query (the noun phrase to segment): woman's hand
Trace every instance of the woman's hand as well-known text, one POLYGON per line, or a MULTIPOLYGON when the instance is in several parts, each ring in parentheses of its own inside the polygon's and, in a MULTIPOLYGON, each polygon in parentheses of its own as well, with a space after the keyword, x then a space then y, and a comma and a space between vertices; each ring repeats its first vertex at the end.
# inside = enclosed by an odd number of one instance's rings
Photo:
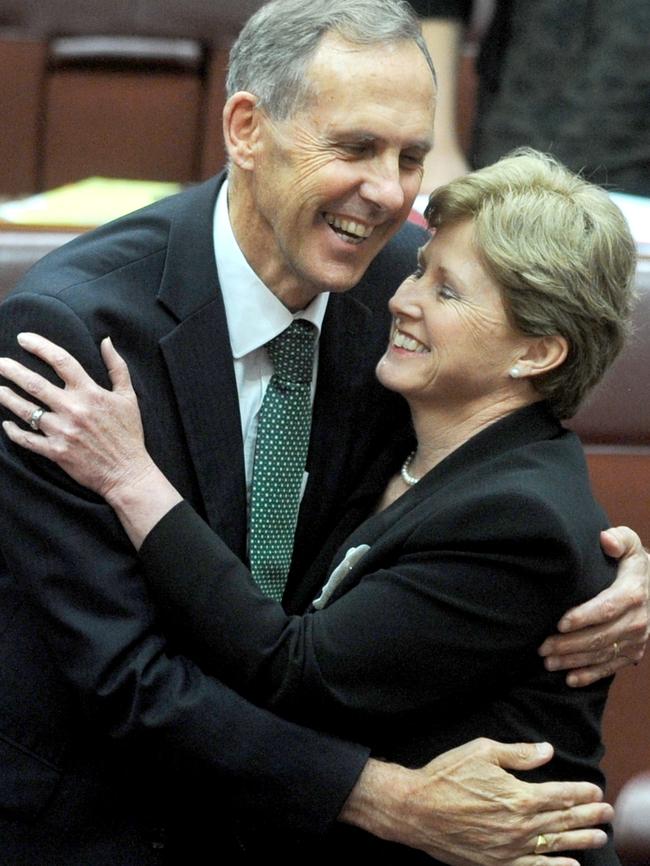
POLYGON ((140 482, 156 468, 145 447, 141 417, 127 366, 108 338, 101 342, 101 353, 113 387, 109 391, 96 384, 68 352, 44 338, 33 333, 21 333, 17 338, 20 346, 49 364, 64 383, 63 389, 10 358, 0 358, 0 374, 20 388, 30 399, 23 398, 6 386, 0 387, 0 403, 33 429, 27 431, 11 420, 2 423, 8 437, 16 444, 55 462, 74 479, 109 501, 120 495, 120 491, 140 482))

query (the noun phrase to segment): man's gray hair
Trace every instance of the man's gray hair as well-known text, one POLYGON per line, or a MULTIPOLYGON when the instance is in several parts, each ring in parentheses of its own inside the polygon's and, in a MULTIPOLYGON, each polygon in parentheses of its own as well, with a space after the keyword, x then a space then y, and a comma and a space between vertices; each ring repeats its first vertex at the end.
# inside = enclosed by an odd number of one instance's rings
POLYGON ((227 88, 228 97, 239 91, 248 91, 256 96, 260 105, 275 120, 287 119, 307 102, 310 93, 306 70, 324 34, 331 31, 353 43, 363 45, 385 44, 405 40, 413 40, 423 53, 435 81, 434 67, 422 35, 418 18, 405 0, 273 0, 260 8, 245 24, 231 52, 227 88))

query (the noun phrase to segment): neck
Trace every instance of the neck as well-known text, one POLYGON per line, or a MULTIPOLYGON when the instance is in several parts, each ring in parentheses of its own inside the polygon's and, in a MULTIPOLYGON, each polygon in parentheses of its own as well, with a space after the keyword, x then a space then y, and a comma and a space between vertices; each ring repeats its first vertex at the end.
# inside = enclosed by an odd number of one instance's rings
POLYGON ((254 205, 250 177, 242 175, 237 168, 233 167, 229 175, 228 206, 229 217, 236 240, 249 265, 268 289, 293 313, 305 309, 317 294, 315 287, 305 288, 297 274, 287 273, 281 254, 269 254, 269 249, 274 249, 275 239, 268 225, 254 205))
POLYGON ((504 417, 534 401, 517 399, 510 396, 488 403, 479 403, 460 406, 433 407, 409 402, 413 425, 418 443, 417 450, 409 468, 409 473, 418 479, 479 432, 504 417))

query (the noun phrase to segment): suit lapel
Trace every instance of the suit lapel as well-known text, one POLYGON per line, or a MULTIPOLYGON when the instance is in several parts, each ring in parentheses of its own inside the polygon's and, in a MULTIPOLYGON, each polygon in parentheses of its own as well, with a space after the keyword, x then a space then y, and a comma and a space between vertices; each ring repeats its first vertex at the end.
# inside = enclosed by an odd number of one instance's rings
POLYGON ((405 414, 401 404, 392 412, 395 397, 380 387, 373 371, 384 348, 388 329, 384 312, 372 312, 351 293, 331 296, 321 336, 319 355, 319 368, 308 459, 309 480, 301 506, 291 571, 284 599, 286 608, 296 612, 312 599, 323 578, 321 567, 310 568, 316 555, 338 522, 343 505, 359 484, 368 465, 385 442, 393 421, 405 414))
POLYGON ((171 225, 166 265, 158 299, 179 318, 179 325, 160 341, 202 497, 206 516, 210 525, 240 558, 245 558, 246 526, 245 483, 239 405, 224 307, 219 288, 213 249, 212 220, 215 197, 222 178, 201 188, 204 194, 188 200, 187 212, 171 225))
POLYGON ((336 501, 340 501, 340 491, 345 472, 354 463, 350 453, 354 440, 349 434, 354 428, 360 392, 367 377, 368 362, 364 358, 364 336, 371 315, 367 308, 348 295, 331 295, 319 342, 319 360, 317 386, 314 402, 307 467, 309 474, 308 484, 301 505, 295 539, 292 567, 285 595, 285 600, 297 593, 311 599, 313 587, 305 583, 305 573, 321 543, 330 519, 329 512, 336 501))

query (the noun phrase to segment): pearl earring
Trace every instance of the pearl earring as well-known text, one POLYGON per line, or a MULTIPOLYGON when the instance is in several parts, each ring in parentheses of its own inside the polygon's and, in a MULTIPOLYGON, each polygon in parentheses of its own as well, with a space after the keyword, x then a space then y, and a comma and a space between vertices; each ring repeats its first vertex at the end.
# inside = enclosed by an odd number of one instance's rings
POLYGON ((521 374, 520 368, 518 366, 514 366, 510 369, 509 373, 510 377, 515 378, 519 377, 521 374))

